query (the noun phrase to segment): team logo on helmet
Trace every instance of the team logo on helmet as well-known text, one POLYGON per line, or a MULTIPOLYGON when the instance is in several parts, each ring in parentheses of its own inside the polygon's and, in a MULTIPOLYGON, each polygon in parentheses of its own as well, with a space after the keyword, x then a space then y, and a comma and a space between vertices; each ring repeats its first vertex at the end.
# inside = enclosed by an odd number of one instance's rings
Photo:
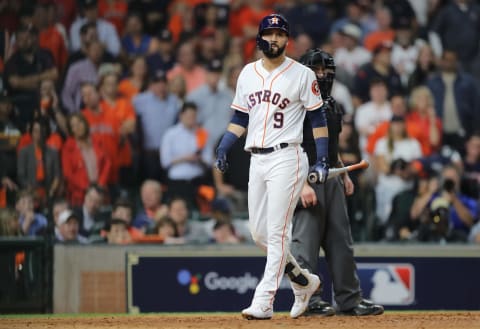
POLYGON ((319 96, 320 94, 320 90, 319 85, 316 79, 312 82, 311 89, 314 95, 319 96))
POLYGON ((278 25, 279 23, 279 18, 277 17, 273 17, 269 19, 269 24, 272 25, 278 25))

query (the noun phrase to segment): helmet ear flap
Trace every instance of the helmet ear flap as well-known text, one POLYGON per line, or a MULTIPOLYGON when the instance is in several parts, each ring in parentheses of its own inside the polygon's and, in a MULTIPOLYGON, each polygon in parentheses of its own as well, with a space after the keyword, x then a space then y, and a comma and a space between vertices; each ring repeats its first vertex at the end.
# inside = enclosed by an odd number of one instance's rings
POLYGON ((260 50, 265 52, 269 50, 270 48, 270 43, 264 39, 262 37, 260 34, 257 34, 256 38, 256 42, 257 46, 260 50))

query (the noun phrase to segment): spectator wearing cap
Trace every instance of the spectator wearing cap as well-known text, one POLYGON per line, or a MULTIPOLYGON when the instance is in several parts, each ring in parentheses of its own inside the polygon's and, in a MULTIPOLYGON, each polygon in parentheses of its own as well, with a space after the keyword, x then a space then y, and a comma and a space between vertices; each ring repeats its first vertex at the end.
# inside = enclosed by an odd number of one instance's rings
POLYGON ((219 57, 223 53, 223 49, 219 49, 217 39, 220 37, 217 37, 217 33, 214 29, 205 27, 199 34, 199 37, 197 45, 198 53, 198 61, 200 65, 207 66, 213 60, 219 57))
POLYGON ((69 113, 77 112, 81 109, 82 103, 81 88, 82 84, 87 83, 97 84, 98 80, 98 72, 102 59, 104 50, 102 44, 98 41, 91 41, 87 47, 87 57, 84 59, 77 62, 70 67, 66 75, 61 96, 63 105, 69 113))
POLYGON ((242 219, 237 219, 232 217, 233 215, 232 208, 228 200, 223 198, 215 198, 211 204, 211 218, 204 222, 205 230, 209 232, 211 241, 218 243, 237 243, 247 241, 252 242, 251 235, 248 228, 248 220, 242 219))
POLYGON ((400 77, 391 64, 391 53, 393 44, 389 42, 382 42, 374 48, 372 61, 361 66, 354 77, 352 93, 354 108, 370 100, 369 88, 372 81, 380 79, 385 81, 389 97, 395 94, 403 94, 404 90, 400 77))
POLYGON ((81 16, 79 16, 71 26, 70 31, 70 50, 73 52, 81 48, 80 35, 80 30, 83 25, 88 22, 95 23, 97 27, 99 40, 103 43, 108 51, 115 56, 120 55, 121 45, 117 32, 113 24, 101 18, 98 18, 98 13, 97 0, 80 0, 80 10, 81 16))
POLYGON ((383 6, 384 7, 378 7, 375 11, 375 16, 377 23, 378 27, 376 30, 372 31, 365 36, 364 42, 364 46, 370 53, 374 49, 376 45, 382 42, 393 42, 395 37, 395 31, 392 27, 392 16, 390 11, 387 7, 383 6))
POLYGON ((65 209, 59 214, 58 219, 56 223, 55 230, 55 238, 56 242, 63 243, 79 243, 83 244, 88 243, 87 239, 79 234, 79 219, 75 213, 69 209, 65 209))
POLYGON ((121 40, 122 48, 127 58, 140 55, 146 55, 149 50, 151 46, 151 42, 152 38, 144 33, 143 28, 143 22, 141 16, 137 13, 129 13, 126 19, 125 26, 125 31, 123 36, 121 40))
POLYGON ((187 94, 191 92, 199 87, 205 83, 206 79, 206 70, 202 66, 198 64, 194 48, 194 44, 192 40, 186 41, 179 46, 176 59, 176 63, 174 67, 166 73, 169 80, 178 75, 183 75, 185 79, 186 83, 187 90, 187 94))
POLYGON ((10 98, 3 94, 0 94, 0 163, 2 164, 0 167, 0 208, 8 206, 6 201, 13 200, 14 193, 17 188, 16 179, 16 162, 17 158, 16 147, 21 136, 21 132, 11 120, 12 102, 10 98))
POLYGON ((354 77, 359 67, 367 63, 371 60, 371 54, 361 44, 361 30, 357 25, 348 23, 340 31, 342 38, 342 46, 336 49, 334 56, 335 64, 338 70, 337 75, 339 80, 340 80, 348 86, 351 86, 354 77))
POLYGON ((228 90, 219 88, 219 83, 222 76, 223 65, 221 58, 215 58, 208 63, 207 68, 206 83, 186 96, 186 101, 192 102, 196 104, 198 109, 198 121, 201 126, 208 131, 208 143, 212 148, 217 141, 222 135, 231 119, 231 115, 230 106, 234 97, 228 90))
POLYGON ((167 72, 173 68, 175 63, 175 59, 174 52, 175 49, 171 32, 167 29, 162 29, 152 40, 151 44, 151 48, 146 58, 148 68, 149 72, 155 72, 160 71, 167 72))
POLYGON ((196 196, 198 188, 202 185, 207 183, 207 168, 211 168, 213 153, 213 147, 207 143, 208 139, 208 132, 198 125, 197 108, 196 104, 191 102, 185 102, 181 110, 178 123, 167 129, 160 148, 161 156, 161 163, 163 167, 167 172, 168 180, 168 195, 171 197, 176 196, 180 196, 187 200, 190 209, 197 208, 196 196))
POLYGON ((22 26, 15 33, 17 50, 8 60, 5 65, 4 76, 5 88, 9 94, 18 109, 18 121, 20 130, 25 130, 27 123, 32 121, 34 112, 39 103, 38 87, 41 81, 45 79, 49 79, 56 81, 58 77, 58 71, 56 67, 51 52, 38 48, 38 31, 34 28, 22 26))
POLYGON ((144 179, 151 178, 165 183, 166 176, 161 167, 160 162, 161 144, 165 133, 167 129, 174 125, 177 119, 178 113, 180 109, 180 104, 178 98, 169 92, 166 78, 163 72, 159 71, 154 75, 150 77, 148 90, 136 96, 133 100, 133 104, 136 113, 142 147, 141 174, 144 179))

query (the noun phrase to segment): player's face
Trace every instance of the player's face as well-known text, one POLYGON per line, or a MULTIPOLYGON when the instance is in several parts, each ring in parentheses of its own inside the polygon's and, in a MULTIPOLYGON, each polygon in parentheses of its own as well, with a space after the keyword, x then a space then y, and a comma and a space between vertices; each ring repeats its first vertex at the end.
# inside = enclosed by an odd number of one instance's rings
POLYGON ((268 41, 270 45, 270 49, 268 51, 264 51, 265 56, 269 58, 274 58, 278 57, 284 53, 286 46, 288 42, 288 36, 283 30, 279 29, 268 29, 263 32, 262 38, 267 41, 268 41))

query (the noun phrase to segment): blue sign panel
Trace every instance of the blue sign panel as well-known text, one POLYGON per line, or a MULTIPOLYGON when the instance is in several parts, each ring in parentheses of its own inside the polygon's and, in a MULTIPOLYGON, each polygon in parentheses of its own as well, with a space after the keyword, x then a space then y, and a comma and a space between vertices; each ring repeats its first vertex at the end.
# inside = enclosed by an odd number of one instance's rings
MULTIPOLYGON (((265 257, 162 257, 127 254, 127 286, 128 298, 127 303, 129 312, 207 312, 232 311, 237 312, 249 306, 255 289, 263 274, 265 257)), ((364 297, 384 305, 386 309, 480 309, 480 285, 477 280, 480 270, 480 258, 391 258, 381 257, 371 258, 357 258, 358 275, 364 297)), ((284 278, 277 293, 274 306, 276 311, 289 311, 293 302, 293 295, 288 279, 284 278)), ((320 263, 320 271, 323 275, 323 298, 333 303, 330 279, 323 258, 320 263)))

